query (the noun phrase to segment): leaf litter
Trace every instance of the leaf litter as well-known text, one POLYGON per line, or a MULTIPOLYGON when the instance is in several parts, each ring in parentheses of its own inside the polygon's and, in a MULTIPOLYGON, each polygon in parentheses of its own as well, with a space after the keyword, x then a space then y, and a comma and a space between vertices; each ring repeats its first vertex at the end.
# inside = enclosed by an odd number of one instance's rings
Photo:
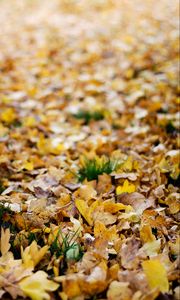
POLYGON ((161 0, 133 1, 103 0, 81 1, 69 0, 35 1, 1 0, 0 5, 1 26, 0 43, 0 222, 1 229, 0 248, 0 299, 25 299, 40 300, 47 299, 78 300, 89 299, 128 300, 179 299, 179 238, 178 234, 179 204, 179 124, 178 52, 179 48, 178 33, 178 1, 161 0))

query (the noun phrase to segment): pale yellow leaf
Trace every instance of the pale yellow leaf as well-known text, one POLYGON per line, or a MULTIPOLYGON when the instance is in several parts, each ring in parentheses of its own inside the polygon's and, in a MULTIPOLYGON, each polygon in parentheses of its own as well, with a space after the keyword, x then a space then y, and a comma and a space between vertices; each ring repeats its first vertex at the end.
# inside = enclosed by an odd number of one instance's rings
POLYGON ((37 272, 30 276, 22 280, 19 284, 20 287, 23 292, 26 296, 31 298, 33 300, 48 300, 50 299, 50 295, 47 293, 50 292, 54 291, 58 288, 59 284, 47 279, 48 275, 48 274, 43 271, 37 271, 37 272))
POLYGON ((132 298, 132 292, 128 286, 129 284, 128 282, 124 282, 112 281, 110 285, 108 290, 107 295, 108 300, 131 300, 132 298))
POLYGON ((35 267, 42 259, 46 253, 49 247, 50 246, 46 245, 45 246, 41 248, 38 246, 36 241, 33 241, 30 246, 26 247, 27 248, 23 251, 22 252, 22 259, 25 265, 30 266, 31 266, 35 267))

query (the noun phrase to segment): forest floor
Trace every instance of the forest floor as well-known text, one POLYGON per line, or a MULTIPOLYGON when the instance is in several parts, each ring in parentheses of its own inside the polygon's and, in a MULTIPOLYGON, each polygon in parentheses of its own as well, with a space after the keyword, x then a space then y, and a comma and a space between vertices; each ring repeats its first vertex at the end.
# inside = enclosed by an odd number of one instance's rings
POLYGON ((178 58, 178 1, 132 0, 50 0, 0 0, 1 31, 0 36, 0 223, 1 230, 0 247, 0 299, 24 299, 41 300, 45 299, 80 300, 88 299, 129 300, 162 300, 179 299, 178 270, 179 239, 178 234, 179 199, 178 188, 179 171, 178 58))

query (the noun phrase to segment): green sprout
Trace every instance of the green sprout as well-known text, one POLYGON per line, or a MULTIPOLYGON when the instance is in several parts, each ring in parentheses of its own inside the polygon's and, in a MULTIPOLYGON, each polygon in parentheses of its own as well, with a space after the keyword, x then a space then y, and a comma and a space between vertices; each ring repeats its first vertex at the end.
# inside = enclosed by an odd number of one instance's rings
POLYGON ((81 119, 85 121, 84 122, 87 126, 91 120, 95 120, 96 121, 104 119, 104 113, 101 111, 90 112, 86 110, 80 110, 80 111, 72 115, 77 119, 81 119))
POLYGON ((64 236, 60 230, 59 231, 51 245, 50 248, 51 255, 53 255, 55 254, 58 259, 59 256, 63 256, 67 261, 78 261, 82 256, 82 250, 80 245, 75 241, 73 241, 73 239, 77 234, 78 231, 77 231, 71 236, 69 233, 64 236), (60 242, 59 237, 60 235, 62 239, 62 242, 60 242))
POLYGON ((105 174, 109 174, 116 170, 119 165, 119 162, 116 160, 104 157, 100 158, 95 158, 91 159, 85 158, 84 161, 83 166, 79 169, 78 174, 78 178, 81 183, 86 177, 88 181, 95 180, 97 180, 99 175, 105 174))
POLYGON ((166 129, 166 133, 171 134, 176 134, 178 130, 176 128, 173 124, 172 122, 168 122, 165 128, 166 129))

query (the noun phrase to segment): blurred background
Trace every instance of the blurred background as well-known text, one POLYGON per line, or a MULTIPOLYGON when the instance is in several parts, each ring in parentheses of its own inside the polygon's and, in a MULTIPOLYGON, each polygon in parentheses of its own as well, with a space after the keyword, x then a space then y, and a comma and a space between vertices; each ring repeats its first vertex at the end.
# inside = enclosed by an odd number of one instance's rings
POLYGON ((139 84, 152 96, 155 92, 150 84, 167 79, 171 81, 172 86, 176 86, 178 77, 178 56, 179 44, 178 39, 179 35, 178 28, 178 0, 148 0, 144 1, 140 0, 36 0, 0 0, 0 66, 1 72, 0 90, 2 94, 9 89, 19 91, 23 90, 35 96, 35 89, 45 88, 49 85, 62 85, 63 93, 68 95, 72 100, 95 94, 93 78, 96 82, 96 88, 105 92, 105 98, 116 106, 115 99, 121 92, 126 91, 127 80, 132 79, 132 83, 127 89, 137 89, 139 84), (157 77, 153 77, 151 72, 157 72, 157 77), (141 78, 140 84, 136 79, 141 78), (144 75, 144 71, 150 72, 144 75))

